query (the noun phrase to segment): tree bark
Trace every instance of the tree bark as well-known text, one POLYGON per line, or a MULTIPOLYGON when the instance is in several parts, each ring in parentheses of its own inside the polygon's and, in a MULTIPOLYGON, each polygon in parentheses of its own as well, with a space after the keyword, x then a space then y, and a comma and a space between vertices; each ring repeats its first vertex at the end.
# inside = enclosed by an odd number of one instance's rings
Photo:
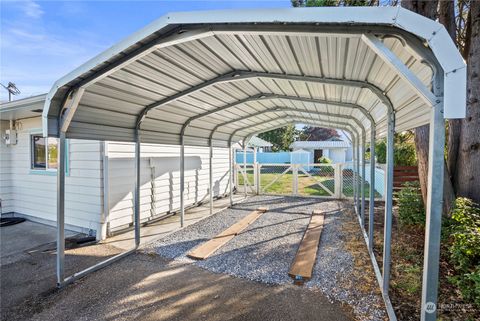
MULTIPOLYGON (((424 203, 426 203, 427 197, 428 175, 428 164, 429 142, 429 125, 424 125, 414 129, 415 136, 414 138, 417 157, 419 179, 422 196, 424 203)), ((406 0, 401 0, 401 6, 407 9, 422 15, 431 19, 435 19, 438 5, 438 1, 428 1, 406 0)))
POLYGON ((409 10, 417 13, 433 20, 435 20, 437 16, 438 0, 431 0, 433 1, 427 0, 402 0, 401 2, 401 6, 409 10))
POLYGON ((470 1, 470 10, 469 25, 470 29, 469 50, 467 58, 467 105, 466 118, 461 121, 461 133, 457 163, 456 176, 456 187, 457 195, 470 198, 480 204, 480 100, 480 23, 480 1, 470 1))
MULTIPOLYGON (((418 163, 418 169, 419 179, 422 196, 424 203, 426 202, 427 198, 428 172, 428 163, 429 141, 429 125, 424 125, 414 129, 415 137, 414 139, 418 163)), ((407 0, 401 0, 401 6, 403 7, 431 19, 435 19, 437 13, 438 1, 429 1, 407 0)))
POLYGON ((418 169, 419 179, 422 196, 424 203, 426 203, 427 197, 428 175, 428 163, 429 141, 429 125, 424 125, 414 129, 415 136, 414 139, 417 158, 418 169))
MULTIPOLYGON (((429 125, 424 125, 414 129, 415 137, 415 145, 418 163, 418 170, 420 186, 423 200, 425 204, 427 199, 428 173, 429 134, 429 125)), ((431 19, 435 20, 437 16, 437 10, 439 7, 439 1, 410 1, 402 0, 401 5, 405 8, 431 19)), ((448 164, 446 164, 446 168, 444 172, 443 203, 443 211, 444 215, 449 215, 455 197, 455 195, 448 169, 448 164)), ((447 18, 453 8, 453 4, 445 4, 440 1, 440 6, 443 7, 441 13, 445 16, 440 18, 442 19, 447 18)), ((449 25, 448 29, 452 28, 454 35, 455 33, 455 21, 452 22, 449 17, 448 21, 449 25)))

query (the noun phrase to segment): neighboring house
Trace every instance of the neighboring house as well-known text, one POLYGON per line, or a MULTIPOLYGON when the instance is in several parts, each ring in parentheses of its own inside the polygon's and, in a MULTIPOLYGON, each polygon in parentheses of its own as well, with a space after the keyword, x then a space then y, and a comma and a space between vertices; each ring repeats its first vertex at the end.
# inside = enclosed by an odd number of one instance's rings
MULTIPOLYGON (((41 116, 46 95, 37 96, 0 104, 0 130, 1 134, 0 153, 0 194, 2 215, 14 215, 51 225, 56 225, 56 192, 57 138, 42 138, 42 123, 41 116)), ((100 239, 131 226, 133 214, 134 164, 134 145, 130 143, 68 139, 67 144, 66 161, 66 228, 75 231, 87 233, 100 239)), ((167 213, 178 211, 180 204, 179 186, 180 146, 174 145, 142 144, 141 167, 141 220, 146 221, 160 217, 167 213)), ((209 155, 208 147, 196 147, 185 146, 185 206, 192 206, 208 199, 209 177, 208 173, 209 155)), ((214 197, 227 194, 229 161, 228 148, 214 148, 213 168, 214 182, 214 197)))
POLYGON ((333 163, 343 163, 352 161, 352 148, 350 143, 345 141, 295 141, 289 147, 294 151, 301 150, 306 151, 310 153, 310 163, 317 163, 321 157, 326 157, 330 159, 333 163))
MULTIPOLYGON (((265 163, 266 162, 268 163, 271 158, 270 155, 273 154, 277 154, 271 152, 273 144, 260 138, 257 136, 253 136, 250 140, 247 145, 246 154, 246 163, 251 164, 253 163, 256 156, 257 162, 265 163), (255 155, 255 150, 257 154, 255 155)), ((244 163, 244 151, 242 143, 237 143, 233 145, 235 160, 236 163, 244 163)))
POLYGON ((257 148, 257 152, 261 153, 264 152, 269 152, 272 150, 273 144, 260 138, 257 136, 253 136, 247 145, 247 147, 252 148, 257 148))

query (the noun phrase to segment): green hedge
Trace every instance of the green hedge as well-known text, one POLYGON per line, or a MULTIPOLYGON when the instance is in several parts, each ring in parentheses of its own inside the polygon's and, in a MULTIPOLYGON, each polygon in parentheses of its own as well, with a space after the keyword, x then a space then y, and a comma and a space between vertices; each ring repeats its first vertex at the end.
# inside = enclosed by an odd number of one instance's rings
POLYGON ((448 246, 450 259, 456 271, 456 275, 449 278, 451 282, 458 286, 464 299, 474 303, 477 307, 480 307, 480 207, 469 199, 465 198, 457 198, 455 202, 451 220, 448 229, 450 236, 450 241, 448 246))

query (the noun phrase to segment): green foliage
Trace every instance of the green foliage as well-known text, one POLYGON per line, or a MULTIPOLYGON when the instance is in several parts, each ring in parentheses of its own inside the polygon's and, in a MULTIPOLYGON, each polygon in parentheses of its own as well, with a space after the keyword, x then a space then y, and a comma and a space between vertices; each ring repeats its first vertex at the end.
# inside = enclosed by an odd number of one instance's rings
POLYGON ((394 161, 395 165, 402 166, 415 166, 417 163, 416 152, 415 145, 412 143, 403 143, 401 144, 396 144, 394 148, 395 148, 394 153, 394 161))
POLYGON ((449 229, 451 233, 451 242, 449 245, 449 252, 451 261, 454 266, 456 271, 456 275, 448 279, 453 283, 459 287, 463 297, 480 307, 480 207, 469 199, 465 198, 457 198, 455 202, 449 229))
POLYGON ((386 140, 384 139, 377 141, 375 145, 375 155, 378 163, 382 164, 386 164, 386 140))
MULTIPOLYGON (((403 133, 399 133, 395 134, 394 145, 394 164, 398 166, 415 166, 417 163, 415 145, 413 141, 413 134, 410 132, 403 133)), ((378 163, 385 164, 386 162, 386 140, 382 139, 377 141, 375 147, 376 158, 378 163)))
POLYGON ((480 266, 477 266, 473 272, 467 273, 450 277, 449 276, 449 281, 458 287, 464 299, 474 303, 478 307, 480 307, 480 266))
POLYGON ((291 0, 292 6, 295 7, 315 7, 336 6, 367 6, 371 5, 371 1, 369 0, 291 0))
POLYGON ((273 144, 272 151, 284 151, 289 150, 289 146, 295 139, 298 135, 298 131, 296 130, 294 125, 290 125, 283 127, 275 129, 260 134, 257 136, 273 144))
POLYGON ((339 1, 335 0, 291 0, 292 6, 295 7, 314 7, 333 6, 337 6, 339 1))
POLYGON ((423 226, 425 223, 425 214, 424 207, 422 199, 420 192, 420 187, 418 182, 406 182, 404 186, 400 191, 396 193, 397 201, 399 209, 398 211, 399 215, 399 220, 401 224, 406 226, 417 225, 423 226))
POLYGON ((324 156, 323 156, 321 157, 317 160, 319 164, 320 163, 325 164, 329 164, 333 162, 328 158, 324 156))

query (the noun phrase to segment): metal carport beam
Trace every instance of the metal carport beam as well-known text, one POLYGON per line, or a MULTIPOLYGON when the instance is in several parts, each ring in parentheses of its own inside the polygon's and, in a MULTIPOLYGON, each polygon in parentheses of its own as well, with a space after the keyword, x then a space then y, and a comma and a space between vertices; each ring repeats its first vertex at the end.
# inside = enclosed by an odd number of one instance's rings
POLYGON ((435 96, 418 78, 390 49, 386 47, 384 43, 375 36, 371 34, 363 34, 361 38, 363 42, 379 56, 389 67, 395 71, 400 78, 407 82, 410 87, 427 105, 434 106, 440 102, 435 96))
POLYGON ((219 83, 228 83, 256 78, 279 79, 304 82, 308 82, 346 86, 358 88, 364 88, 368 89, 379 98, 386 107, 389 114, 394 112, 393 106, 384 92, 376 86, 366 81, 340 79, 324 77, 306 76, 286 74, 267 73, 263 72, 241 71, 232 71, 197 85, 159 101, 146 106, 138 116, 136 124, 136 128, 140 128, 141 124, 146 117, 149 111, 168 104, 176 100, 202 90, 203 89, 219 83))
MULTIPOLYGON (((302 113, 320 116, 334 117, 351 120, 360 128, 362 129, 362 134, 365 135, 365 129, 362 123, 356 118, 352 116, 348 115, 333 114, 331 113, 305 110, 287 107, 276 107, 264 110, 263 110, 249 115, 245 117, 237 118, 231 120, 220 124, 215 127, 211 132, 209 137, 209 141, 211 141, 215 132, 221 127, 236 122, 240 120, 244 120, 266 114, 278 112, 283 112, 287 114, 287 116, 293 116, 288 114, 288 112, 302 113)), ((234 131, 237 132, 237 130, 234 131)))
POLYGON ((192 122, 216 113, 230 109, 242 104, 249 102, 277 99, 322 104, 348 108, 351 109, 358 110, 369 120, 371 124, 374 124, 375 122, 372 116, 368 110, 364 107, 360 105, 351 103, 327 100, 295 96, 274 94, 270 93, 261 93, 237 101, 215 109, 210 110, 201 114, 196 115, 191 117, 186 121, 182 127, 181 134, 184 134, 186 129, 192 122))

